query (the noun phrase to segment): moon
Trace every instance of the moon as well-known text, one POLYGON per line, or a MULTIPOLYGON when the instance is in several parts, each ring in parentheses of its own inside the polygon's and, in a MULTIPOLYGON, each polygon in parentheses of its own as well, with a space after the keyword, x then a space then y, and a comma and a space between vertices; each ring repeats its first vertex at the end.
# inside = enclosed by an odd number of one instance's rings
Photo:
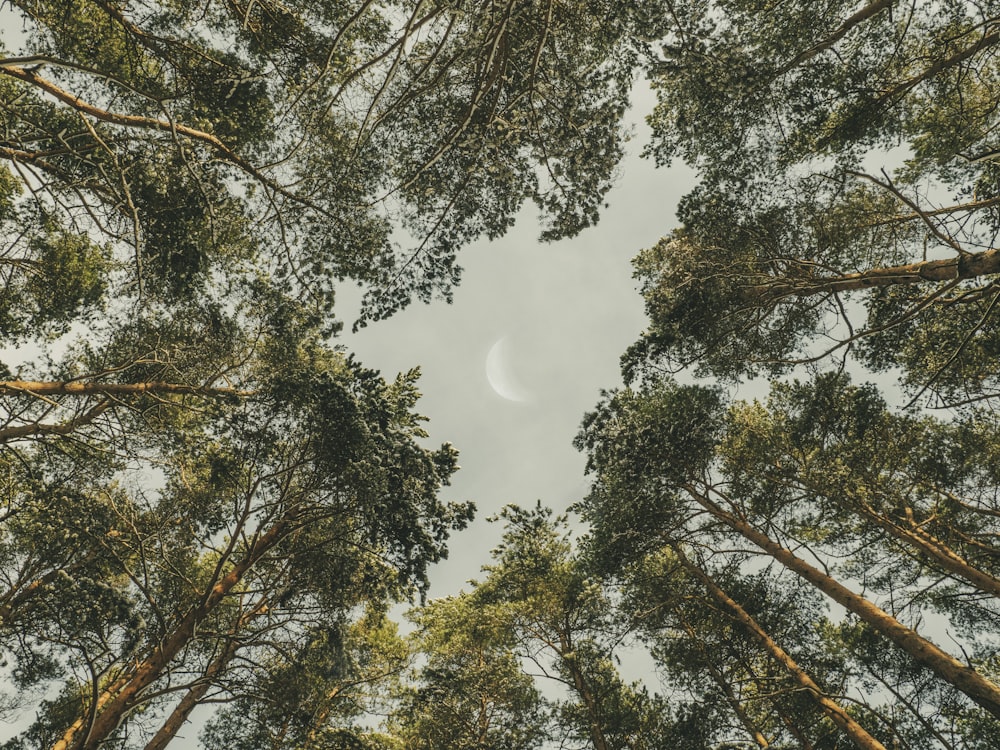
POLYGON ((493 344, 487 355, 485 367, 487 381, 490 386, 498 395, 506 400, 514 402, 524 402, 528 400, 529 395, 512 374, 510 370, 505 356, 506 342, 506 337, 502 337, 493 344))

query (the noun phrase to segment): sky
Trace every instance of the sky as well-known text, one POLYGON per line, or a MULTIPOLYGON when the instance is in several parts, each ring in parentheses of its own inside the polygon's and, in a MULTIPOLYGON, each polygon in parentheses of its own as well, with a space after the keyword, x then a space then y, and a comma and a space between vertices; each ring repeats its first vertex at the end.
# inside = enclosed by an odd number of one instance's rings
MULTIPOLYGON (((503 528, 486 520, 507 504, 532 505, 538 500, 560 512, 586 494, 585 459, 571 444, 585 413, 595 406, 602 390, 620 386, 619 357, 647 325, 642 301, 632 277, 631 258, 640 250, 651 245, 673 228, 676 203, 694 184, 693 173, 681 164, 662 170, 638 155, 648 138, 643 114, 652 108, 653 94, 640 82, 627 118, 635 134, 599 224, 574 238, 554 243, 540 243, 538 218, 533 206, 523 209, 514 228, 502 240, 478 242, 459 253, 458 262, 465 270, 452 302, 415 303, 393 317, 340 337, 338 341, 369 367, 378 369, 388 379, 419 364, 421 400, 416 410, 428 417, 429 444, 453 443, 460 453, 460 470, 442 496, 449 500, 473 500, 479 509, 474 524, 451 538, 449 559, 431 571, 431 598, 455 594, 486 564, 503 528), (503 338, 498 355, 494 354, 494 382, 523 401, 506 400, 490 386, 486 364, 491 348, 503 338)), ((338 302, 339 314, 348 322, 359 295, 346 289, 338 302)))

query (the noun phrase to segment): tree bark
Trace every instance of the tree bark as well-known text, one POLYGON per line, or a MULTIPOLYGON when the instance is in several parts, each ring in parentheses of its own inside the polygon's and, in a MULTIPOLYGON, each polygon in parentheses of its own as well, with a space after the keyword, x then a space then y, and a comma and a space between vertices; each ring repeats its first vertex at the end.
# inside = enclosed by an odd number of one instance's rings
POLYGON ((222 651, 209 665, 202 676, 187 692, 145 747, 145 750, 164 750, 187 720, 192 712, 200 703, 207 693, 213 683, 214 678, 222 672, 238 651, 239 643, 236 638, 231 638, 227 642, 222 651))
POLYGON ((772 283, 757 285, 754 289, 758 297, 771 302, 776 302, 786 297, 806 297, 815 295, 901 285, 967 279, 1000 273, 1000 249, 991 249, 986 251, 949 258, 924 261, 902 265, 871 269, 866 271, 838 276, 809 278, 798 281, 776 280, 772 283))
POLYGON ((919 528, 911 518, 912 529, 908 529, 894 522, 866 504, 859 505, 864 515, 880 527, 901 541, 909 544, 936 562, 946 571, 963 580, 984 593, 1000 598, 1000 580, 972 565, 943 542, 919 528))
POLYGON ((30 395, 40 396, 63 395, 101 395, 116 396, 137 395, 146 393, 159 394, 188 394, 218 397, 231 396, 251 396, 253 392, 227 387, 199 386, 165 382, 113 383, 78 381, 0 381, 0 395, 30 395))
POLYGON ((98 554, 96 550, 91 550, 81 559, 50 570, 23 586, 16 585, 5 593, 0 599, 0 628, 10 627, 18 617, 24 614, 25 609, 46 585, 65 573, 71 574, 81 569, 96 558, 98 554))
POLYGON ((886 750, 885 746, 872 736, 838 704, 830 698, 825 693, 806 671, 799 666, 736 601, 731 598, 704 570, 689 561, 678 545, 671 543, 672 548, 685 569, 702 583, 712 598, 729 610, 736 621, 743 625, 764 648, 791 676, 830 719, 862 750, 886 750))
POLYGON ((128 711, 137 704, 143 690, 159 678, 167 666, 194 637, 198 627, 242 579, 245 574, 285 537, 292 522, 291 516, 286 514, 254 542, 247 554, 205 594, 201 602, 189 609, 172 632, 165 636, 146 658, 98 696, 89 726, 87 717, 81 717, 69 727, 62 737, 52 746, 52 750, 97 750, 115 730, 128 711))
POLYGON ((242 170, 266 187, 286 195, 288 191, 240 155, 214 135, 181 123, 149 117, 111 112, 100 107, 89 104, 79 97, 38 75, 35 71, 12 64, 0 65, 0 75, 6 75, 33 86, 80 113, 88 115, 97 120, 121 127, 157 131, 173 135, 183 136, 206 145, 218 155, 242 170))
POLYGON ((895 97, 904 95, 924 81, 929 79, 946 70, 965 61, 983 50, 993 46, 1000 42, 1000 34, 996 31, 990 31, 991 26, 988 22, 985 29, 986 33, 975 43, 947 58, 939 59, 920 74, 897 85, 882 94, 872 105, 875 111, 881 111, 885 109, 888 102, 895 97))
POLYGON ((195 395, 215 398, 222 397, 245 397, 254 395, 254 391, 247 391, 229 387, 199 386, 165 382, 111 383, 76 381, 55 381, 49 382, 16 380, 12 381, 0 381, 0 395, 34 396, 43 399, 55 395, 91 396, 98 395, 105 397, 91 409, 62 423, 46 423, 37 421, 24 424, 0 428, 0 443, 37 435, 66 435, 93 421, 115 404, 114 397, 148 394, 161 395, 195 395))
POLYGON ((883 10, 890 8, 893 0, 874 0, 845 20, 831 35, 799 54, 785 65, 777 72, 778 76, 785 74, 804 62, 805 62, 831 47, 842 38, 853 28, 883 10))
POLYGON ((35 435, 68 435, 78 428, 92 422, 96 419, 113 405, 111 399, 105 398, 93 407, 73 418, 61 423, 45 423, 37 421, 24 424, 0 429, 0 442, 5 442, 35 435))
POLYGON ((900 622, 867 599, 855 593, 828 575, 814 567, 745 522, 724 510, 692 486, 684 487, 693 499, 713 516, 769 554, 774 559, 843 606, 912 657, 916 661, 959 690, 995 717, 1000 718, 1000 688, 967 665, 962 663, 900 622))

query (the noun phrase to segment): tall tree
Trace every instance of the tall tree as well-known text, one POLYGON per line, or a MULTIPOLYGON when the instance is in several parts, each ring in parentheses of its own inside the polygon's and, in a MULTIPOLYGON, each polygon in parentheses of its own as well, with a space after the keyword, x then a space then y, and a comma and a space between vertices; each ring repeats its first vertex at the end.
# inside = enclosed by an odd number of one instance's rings
POLYGON ((714 375, 738 378, 850 352, 873 369, 899 368, 913 398, 929 393, 951 403, 993 395, 995 386, 997 235, 996 61, 1000 5, 959 2, 896 4, 875 0, 868 2, 785 3, 766 10, 758 3, 677 3, 677 24, 651 73, 659 98, 651 150, 661 162, 678 156, 699 167, 704 182, 680 203, 681 227, 636 260, 653 325, 626 358, 631 372, 656 363, 679 369, 695 363, 714 375))
POLYGON ((533 200, 549 215, 548 238, 570 235, 593 222, 621 151, 619 122, 626 105, 632 70, 624 30, 631 17, 616 4, 500 3, 290 2, 114 3, 103 0, 13 2, 27 33, 23 47, 0 60, 2 94, 5 221, 12 229, 4 270, 30 292, 33 277, 57 281, 64 301, 54 317, 90 300, 108 274, 103 253, 73 239, 81 234, 98 238, 117 261, 116 288, 150 298, 203 286, 216 274, 273 273, 298 293, 330 303, 334 279, 350 278, 370 286, 367 316, 383 316, 411 300, 445 293, 458 278, 454 252, 474 236, 503 234, 523 201, 533 200), (401 222, 415 239, 412 249, 397 249, 389 235, 401 222), (12 201, 20 186, 29 200, 12 201), (74 282, 72 267, 88 272, 74 282))
POLYGON ((496 517, 507 525, 500 545, 493 552, 494 563, 485 567, 486 579, 476 583, 471 595, 486 603, 505 605, 518 656, 534 665, 540 676, 556 681, 566 697, 554 700, 557 720, 552 731, 559 743, 585 746, 597 750, 641 749, 651 747, 671 724, 658 701, 637 684, 628 684, 621 676, 615 662, 622 649, 628 646, 630 622, 617 616, 611 596, 595 575, 588 571, 571 542, 565 517, 558 517, 539 504, 531 510, 509 505, 496 517))
POLYGON ((158 710, 181 711, 179 721, 203 700, 242 693, 226 686, 226 677, 238 684, 250 665, 271 663, 282 652, 307 648, 325 628, 334 630, 360 606, 404 598, 426 585, 427 566, 444 554, 444 540, 470 516, 470 506, 442 504, 436 494, 455 467, 455 451, 447 445, 436 451, 419 448, 420 418, 411 411, 417 397, 412 374, 389 384, 333 352, 319 348, 296 369, 291 361, 277 390, 257 397, 237 412, 224 410, 209 443, 190 434, 166 455, 164 487, 131 495, 133 509, 119 504, 117 526, 105 532, 107 521, 73 529, 82 538, 85 561, 93 540, 110 547, 102 557, 105 576, 94 584, 119 602, 120 616, 110 620, 99 613, 106 604, 83 593, 80 604, 94 615, 80 623, 65 618, 61 605, 76 592, 68 586, 44 587, 38 596, 60 618, 31 637, 45 645, 60 674, 76 684, 26 733, 24 741, 67 750, 94 750, 123 733, 143 737, 141 718, 158 710), (122 548, 106 567, 115 545, 122 548))
POLYGON ((553 745, 601 750, 642 750, 681 740, 704 746, 688 718, 637 683, 629 684, 620 676, 616 661, 627 646, 631 621, 616 614, 608 589, 587 574, 567 531, 567 521, 538 504, 532 510, 509 505, 495 519, 506 523, 502 541, 493 551, 493 564, 484 567, 485 579, 471 582, 470 591, 432 603, 411 615, 420 629, 414 643, 418 665, 416 684, 406 691, 390 726, 405 747, 492 747, 553 745), (519 720, 522 734, 511 732, 519 720))
MULTIPOLYGON (((228 679, 223 688, 236 696, 223 710, 217 712, 203 732, 203 743, 210 748, 276 748, 366 747, 379 740, 370 727, 354 726, 356 718, 364 720, 381 709, 409 665, 410 653, 394 624, 381 612, 371 610, 352 623, 325 623, 303 639, 304 647, 290 654, 286 651, 276 652, 269 661, 261 664, 250 678, 228 679)), ((175 726, 167 719, 157 736, 146 746, 147 750, 158 750, 156 740, 175 726)))
POLYGON ((445 747, 466 750, 526 750, 540 746, 546 735, 546 718, 540 694, 529 676, 523 672, 512 646, 508 623, 503 606, 486 606, 468 594, 433 601, 413 616, 419 630, 415 636, 417 650, 423 654, 427 662, 417 670, 415 682, 401 697, 400 704, 389 722, 392 733, 406 750, 434 750, 445 747))
MULTIPOLYGON (((748 417, 758 424, 759 410, 735 407, 726 416, 719 392, 697 386, 651 385, 639 392, 624 391, 609 397, 587 421, 578 443, 590 452, 590 467, 597 477, 592 492, 581 507, 610 559, 634 559, 668 546, 691 545, 724 555, 741 554, 747 543, 832 600, 951 689, 959 691, 994 718, 1000 716, 996 670, 980 629, 963 629, 966 616, 995 628, 993 596, 973 587, 974 613, 946 603, 955 590, 945 583, 954 570, 916 541, 906 541, 909 551, 922 566, 910 567, 910 559, 899 554, 900 535, 890 535, 864 510, 851 503, 852 493, 866 499, 879 497, 881 481, 914 505, 923 494, 919 484, 905 485, 877 476, 881 466, 892 472, 897 467, 881 430, 891 419, 870 389, 843 390, 843 380, 829 377, 794 392, 812 399, 800 422, 784 423, 771 433, 747 427, 748 417), (919 620, 929 613, 947 617, 971 639, 959 656, 947 652, 920 631, 919 620), (790 478, 800 467, 829 471, 814 487, 790 478), (751 456, 770 455, 772 469, 763 470, 751 456), (848 401, 840 409, 828 400, 833 389, 848 401), (828 427, 833 431, 814 444, 809 437, 828 427), (780 456, 769 452, 777 442, 788 447, 780 456), (868 450, 886 453, 884 465, 868 450), (823 510, 826 497, 837 509, 823 510), (935 579, 934 568, 946 574, 935 579)), ((961 458, 972 445, 959 446, 957 430, 950 435, 957 452, 950 476, 941 476, 943 456, 935 455, 925 470, 937 469, 935 490, 963 496, 961 458)), ((913 444, 927 444, 927 437, 907 426, 913 444)))
MULTIPOLYGON (((0 340, 38 358, 15 355, 0 368, 0 443, 4 481, 0 525, 0 643, 12 664, 16 691, 49 694, 35 724, 10 743, 80 750, 116 743, 168 744, 199 704, 235 700, 269 732, 276 716, 240 685, 282 684, 297 658, 336 661, 337 639, 357 626, 356 615, 423 592, 428 565, 444 555, 447 535, 467 521, 472 506, 441 503, 436 494, 455 467, 453 448, 425 449, 415 405, 415 371, 389 385, 325 342, 341 326, 332 309, 335 286, 348 279, 367 288, 361 322, 390 314, 414 300, 448 295, 460 276, 455 253, 476 236, 501 236, 527 199, 543 211, 545 239, 568 236, 595 222, 622 150, 621 125, 635 58, 626 32, 635 16, 621 3, 254 2, 136 2, 24 0, 8 6, 25 33, 0 58, 0 232, 0 340)), ((350 723, 350 711, 328 696, 365 670, 344 664, 308 677, 285 707, 315 711, 312 721, 288 724, 288 742, 323 741, 350 723)), ((221 719, 214 736, 253 743, 221 719)))

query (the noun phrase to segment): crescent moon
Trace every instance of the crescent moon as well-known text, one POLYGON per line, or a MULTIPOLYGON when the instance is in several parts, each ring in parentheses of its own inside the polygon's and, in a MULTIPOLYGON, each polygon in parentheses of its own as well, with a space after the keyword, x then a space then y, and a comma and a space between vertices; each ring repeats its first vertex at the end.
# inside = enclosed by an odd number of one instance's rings
POLYGON ((487 355, 485 367, 487 380, 490 386, 500 397, 513 402, 523 402, 527 400, 528 396, 512 375, 508 367, 504 356, 506 337, 502 337, 494 343, 487 355))

